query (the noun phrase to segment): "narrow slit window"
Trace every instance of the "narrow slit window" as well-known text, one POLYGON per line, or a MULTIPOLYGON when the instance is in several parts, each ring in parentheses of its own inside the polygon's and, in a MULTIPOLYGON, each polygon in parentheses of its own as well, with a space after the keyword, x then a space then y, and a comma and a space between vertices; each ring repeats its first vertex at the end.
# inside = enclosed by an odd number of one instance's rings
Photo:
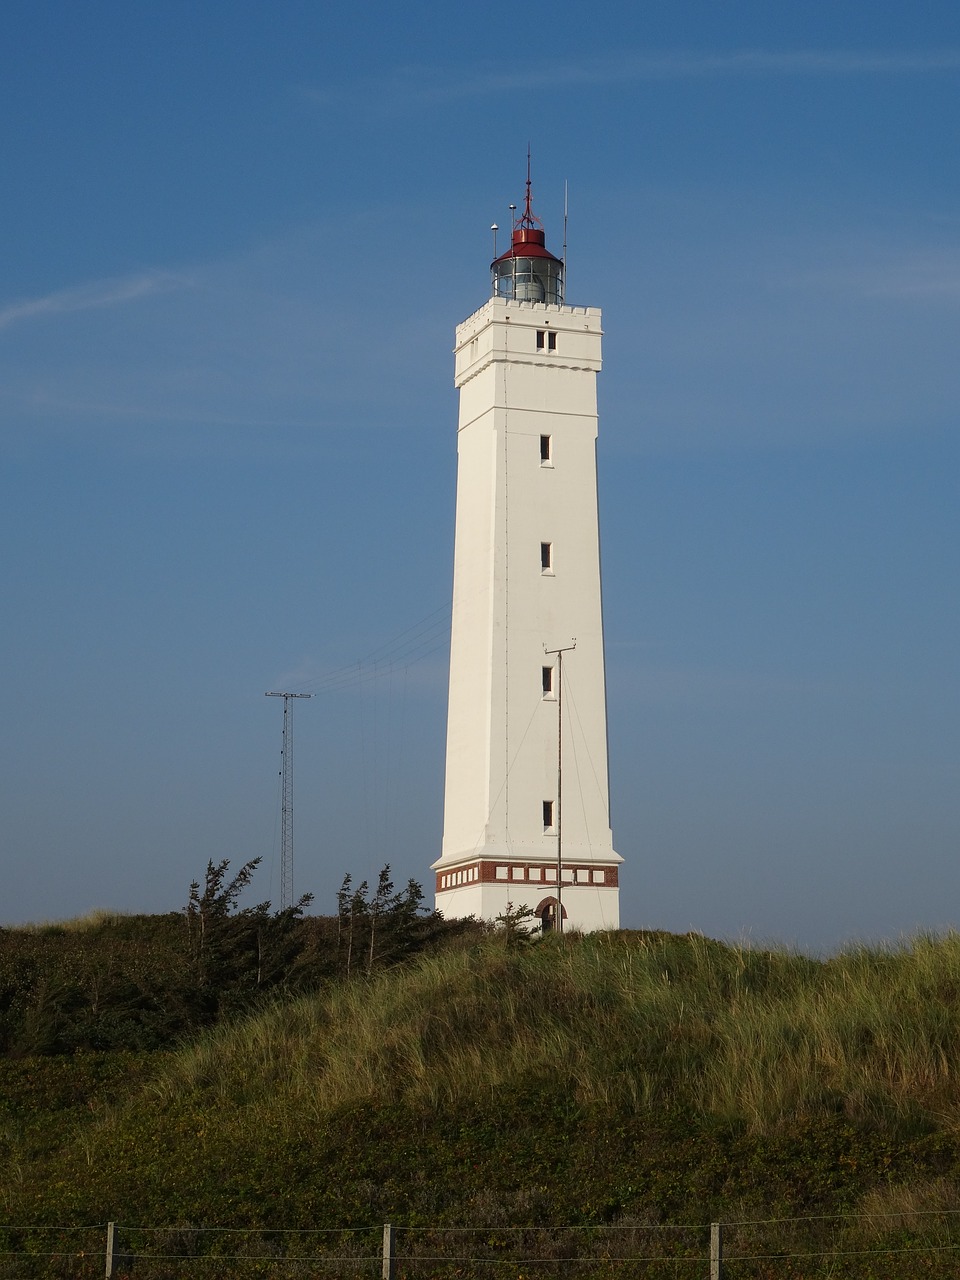
POLYGON ((545 800, 542 805, 543 815, 543 823, 545 831, 552 829, 554 824, 554 802, 551 800, 545 800))
POLYGON ((540 458, 541 462, 550 462, 552 459, 552 439, 550 435, 540 435, 540 458))
POLYGON ((547 334, 547 349, 550 351, 556 351, 557 347, 557 334, 552 331, 547 334))
POLYGON ((552 695, 554 691, 553 684, 553 674, 554 670, 552 666, 542 666, 542 691, 544 696, 552 695))
POLYGON ((545 572, 553 570, 553 564, 552 543, 548 542, 541 542, 541 570, 545 572))
POLYGON ((546 340, 546 334, 544 330, 538 330, 536 334, 536 344, 537 350, 542 350, 545 348, 546 340))

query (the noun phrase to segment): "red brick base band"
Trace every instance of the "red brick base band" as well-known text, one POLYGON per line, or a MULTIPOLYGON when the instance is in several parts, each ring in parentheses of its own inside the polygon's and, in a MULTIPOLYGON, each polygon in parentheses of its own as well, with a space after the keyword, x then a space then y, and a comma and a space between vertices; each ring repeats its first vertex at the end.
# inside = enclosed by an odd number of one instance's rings
MULTIPOLYGON (((543 861, 527 864, 518 860, 508 863, 501 861, 480 861, 459 866, 448 871, 438 871, 436 877, 436 892, 440 893, 477 884, 518 884, 547 886, 556 884, 556 864, 543 861)), ((563 881, 563 889, 585 887, 618 888, 618 866, 563 864, 563 872, 572 872, 575 878, 563 881), (595 872, 602 872, 602 881, 592 878, 595 872)))

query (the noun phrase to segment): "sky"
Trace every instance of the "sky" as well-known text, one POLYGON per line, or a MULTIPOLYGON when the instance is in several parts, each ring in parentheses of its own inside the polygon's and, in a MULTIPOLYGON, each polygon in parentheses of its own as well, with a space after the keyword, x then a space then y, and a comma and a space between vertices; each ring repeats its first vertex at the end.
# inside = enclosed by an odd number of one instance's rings
POLYGON ((296 705, 294 888, 328 913, 344 874, 375 880, 382 864, 429 887, 440 844, 456 461, 453 330, 489 296, 490 226, 522 198, 527 146, 532 148, 535 207, 557 252, 569 183, 568 302, 604 309, 599 461, 613 834, 622 866, 622 923, 823 952, 859 942, 887 942, 960 924, 960 675, 957 662, 960 439, 960 10, 954 0, 811 0, 795 7, 742 0, 534 7, 237 0, 5 0, 0 19, 0 847, 0 924, 63 919, 95 910, 177 911, 209 861, 263 859, 250 896, 278 902, 281 703, 266 690, 314 692, 296 705))

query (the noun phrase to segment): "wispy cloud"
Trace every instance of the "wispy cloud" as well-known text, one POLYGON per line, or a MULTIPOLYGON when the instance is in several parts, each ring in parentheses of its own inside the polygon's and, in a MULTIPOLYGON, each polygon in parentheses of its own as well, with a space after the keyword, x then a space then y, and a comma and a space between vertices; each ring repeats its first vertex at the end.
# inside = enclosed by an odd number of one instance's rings
POLYGON ((844 264, 786 276, 783 281, 788 286, 805 290, 839 292, 864 298, 937 303, 955 303, 960 300, 960 251, 951 248, 943 250, 907 251, 857 265, 844 264))
POLYGON ((162 423, 170 425, 195 424, 200 420, 207 427, 247 428, 284 431, 316 426, 316 420, 304 415, 303 419, 218 413, 207 408, 179 409, 166 403, 140 403, 128 399, 106 400, 52 395, 45 391, 13 392, 0 387, 0 407, 14 406, 21 412, 56 418, 71 417, 85 422, 93 418, 104 420, 118 419, 128 426, 131 422, 162 423))
POLYGON ((507 70, 479 67, 454 77, 445 75, 430 67, 400 67, 386 82, 378 80, 375 94, 369 84, 303 88, 300 92, 307 100, 326 105, 362 101, 371 105, 404 98, 411 103, 477 97, 530 90, 541 87, 588 86, 645 81, 747 76, 910 75, 960 71, 960 47, 890 53, 867 50, 810 50, 780 51, 751 49, 717 52, 666 51, 648 54, 635 53, 580 62, 548 63, 507 70))
POLYGON ((19 300, 0 308, 0 329, 8 328, 22 321, 32 319, 94 309, 106 309, 152 295, 186 287, 192 283, 185 277, 162 271, 151 271, 129 276, 105 279, 50 293, 36 298, 19 300))
POLYGON ((820 682, 803 676, 755 671, 740 671, 717 668, 671 666, 643 662, 625 669, 620 662, 614 661, 609 665, 615 674, 616 686, 623 697, 648 705, 654 704, 701 706, 726 705, 747 696, 755 699, 779 702, 799 697, 807 697, 825 688, 820 682))

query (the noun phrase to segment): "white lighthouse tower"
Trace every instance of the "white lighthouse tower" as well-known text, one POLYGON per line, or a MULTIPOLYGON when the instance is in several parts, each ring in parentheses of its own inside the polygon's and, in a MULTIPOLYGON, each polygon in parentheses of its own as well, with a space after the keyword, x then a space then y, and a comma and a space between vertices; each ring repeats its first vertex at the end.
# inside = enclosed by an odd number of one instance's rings
POLYGON ((542 224, 532 211, 528 165, 525 205, 512 230, 511 245, 492 265, 492 297, 457 328, 455 382, 460 391, 456 531, 442 856, 435 862, 437 907, 448 917, 494 919, 511 906, 533 908, 545 928, 593 930, 619 927, 619 855, 614 852, 610 825, 596 467, 597 411, 596 378, 601 366, 601 311, 563 304, 563 263, 547 250, 542 224))

